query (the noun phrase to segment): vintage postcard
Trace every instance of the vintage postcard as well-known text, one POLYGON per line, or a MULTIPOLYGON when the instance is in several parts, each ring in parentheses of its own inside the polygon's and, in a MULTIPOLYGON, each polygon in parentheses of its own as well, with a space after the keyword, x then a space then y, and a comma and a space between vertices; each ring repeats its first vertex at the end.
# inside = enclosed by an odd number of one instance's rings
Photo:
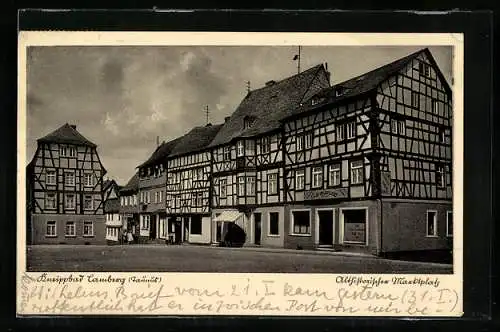
POLYGON ((456 317, 462 315, 463 198, 463 35, 455 34, 269 33, 159 32, 19 32, 17 315, 211 315, 456 317))

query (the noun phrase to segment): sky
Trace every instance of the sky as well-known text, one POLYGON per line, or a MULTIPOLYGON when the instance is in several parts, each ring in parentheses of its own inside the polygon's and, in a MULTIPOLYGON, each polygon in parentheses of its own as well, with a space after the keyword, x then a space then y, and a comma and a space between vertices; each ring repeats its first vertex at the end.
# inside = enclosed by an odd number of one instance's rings
MULTIPOLYGON (((216 46, 38 46, 27 49, 27 163, 31 160, 36 149, 36 140, 48 134, 66 123, 77 125, 78 132, 97 145, 100 158, 108 172, 106 177, 114 179, 121 185, 125 185, 135 171, 136 166, 147 159, 155 149, 157 137, 162 141, 167 141, 184 134, 194 127, 206 124, 205 106, 209 107, 209 121, 213 124, 222 123, 237 107, 246 94, 248 80, 252 90, 262 87, 269 80, 279 80, 297 73, 297 61, 292 61, 298 47, 216 46)), ((425 47, 411 46, 320 46, 316 47, 308 46, 301 49, 301 70, 326 62, 334 84, 362 74, 425 47)), ((448 82, 452 83, 452 48, 447 46, 428 47, 448 82)))

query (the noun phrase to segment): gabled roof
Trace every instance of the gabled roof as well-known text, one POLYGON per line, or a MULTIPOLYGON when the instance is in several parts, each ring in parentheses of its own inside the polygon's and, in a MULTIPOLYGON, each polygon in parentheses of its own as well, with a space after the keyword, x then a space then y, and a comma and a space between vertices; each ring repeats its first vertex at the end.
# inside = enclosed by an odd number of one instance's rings
POLYGON ((303 101, 304 97, 310 88, 313 81, 318 75, 322 71, 326 72, 323 65, 318 65, 300 73, 263 87, 249 92, 231 116, 224 124, 209 146, 210 147, 228 143, 233 139, 239 137, 249 137, 254 136, 271 131, 280 127, 279 121, 290 114, 303 101), (244 127, 244 118, 249 118, 254 119, 253 125, 246 129, 244 127))
POLYGON ((128 193, 133 192, 138 190, 139 184, 139 177, 137 172, 136 172, 127 183, 125 186, 120 189, 120 193, 128 193))
POLYGON ((38 142, 57 143, 69 144, 89 146, 92 147, 96 147, 96 145, 87 139, 76 130, 76 126, 66 123, 51 133, 37 140, 38 142))
POLYGON ((189 131, 186 135, 182 136, 174 148, 171 152, 169 156, 170 157, 178 156, 203 150, 205 148, 209 145, 214 138, 222 127, 222 123, 217 125, 209 125, 201 127, 196 127, 189 131))
POLYGON ((145 162, 135 168, 139 168, 153 165, 165 160, 170 154, 176 145, 182 137, 183 136, 180 137, 172 140, 168 142, 162 142, 145 162))
POLYGON ((106 200, 104 204, 104 211, 105 213, 114 212, 119 212, 120 206, 120 202, 118 198, 114 198, 112 199, 106 200))
POLYGON ((355 77, 322 90, 312 97, 315 98, 324 98, 321 102, 313 107, 308 103, 294 110, 289 116, 293 116, 298 114, 321 106, 327 103, 329 104, 367 93, 377 88, 381 83, 395 75, 413 60, 424 52, 436 69, 436 71, 448 93, 451 93, 451 89, 436 63, 429 50, 425 48, 390 63, 377 68, 364 74, 355 77), (335 94, 340 88, 344 91, 340 96, 335 94))

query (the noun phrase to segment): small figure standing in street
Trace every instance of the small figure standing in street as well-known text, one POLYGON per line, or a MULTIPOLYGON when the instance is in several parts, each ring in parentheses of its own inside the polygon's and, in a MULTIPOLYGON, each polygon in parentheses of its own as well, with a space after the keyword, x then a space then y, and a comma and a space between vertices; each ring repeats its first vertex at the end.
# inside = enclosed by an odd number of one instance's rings
POLYGON ((129 231, 128 233, 127 231, 127 236, 128 244, 131 244, 133 241, 134 240, 133 237, 132 233, 129 231))

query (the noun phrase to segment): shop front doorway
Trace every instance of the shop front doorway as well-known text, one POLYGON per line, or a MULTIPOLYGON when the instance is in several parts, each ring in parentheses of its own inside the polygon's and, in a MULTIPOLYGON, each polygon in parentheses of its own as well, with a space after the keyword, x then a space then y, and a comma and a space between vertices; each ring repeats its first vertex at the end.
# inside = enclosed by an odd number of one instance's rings
POLYGON ((331 247, 333 246, 334 238, 334 214, 333 210, 318 210, 317 215, 319 226, 319 246, 331 247))

